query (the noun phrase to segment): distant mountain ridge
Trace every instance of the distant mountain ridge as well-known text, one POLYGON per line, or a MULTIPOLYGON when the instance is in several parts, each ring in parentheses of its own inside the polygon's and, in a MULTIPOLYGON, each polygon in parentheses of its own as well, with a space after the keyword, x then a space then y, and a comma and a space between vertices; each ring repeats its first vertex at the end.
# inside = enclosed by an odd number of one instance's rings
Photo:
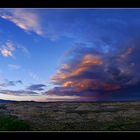
POLYGON ((3 102, 16 102, 13 100, 6 100, 0 99, 0 103, 3 102))

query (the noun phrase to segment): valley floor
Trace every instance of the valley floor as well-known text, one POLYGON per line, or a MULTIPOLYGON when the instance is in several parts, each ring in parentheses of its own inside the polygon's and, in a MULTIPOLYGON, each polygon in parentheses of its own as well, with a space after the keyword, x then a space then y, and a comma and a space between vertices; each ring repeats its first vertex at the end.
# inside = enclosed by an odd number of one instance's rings
POLYGON ((140 131, 140 102, 82 102, 78 103, 74 102, 64 102, 66 103, 59 102, 47 103, 27 102, 11 102, 7 103, 0 103, 0 117, 5 116, 13 117, 16 120, 24 122, 27 126, 21 126, 16 124, 11 126, 14 127, 15 125, 15 128, 6 127, 1 126, 5 124, 0 123, 0 131, 4 130, 11 131, 11 130, 18 131, 22 130, 25 131, 60 131, 140 131), (17 125, 18 129, 16 130, 17 125))

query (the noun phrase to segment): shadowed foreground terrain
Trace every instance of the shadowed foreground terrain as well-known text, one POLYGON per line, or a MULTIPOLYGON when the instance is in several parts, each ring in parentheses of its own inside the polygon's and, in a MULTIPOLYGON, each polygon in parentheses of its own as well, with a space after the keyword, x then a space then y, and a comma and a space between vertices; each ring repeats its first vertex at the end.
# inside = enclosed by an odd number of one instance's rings
POLYGON ((136 130, 140 130, 140 102, 78 102, 80 103, 72 102, 64 102, 66 103, 59 102, 47 103, 27 102, 11 102, 7 103, 0 103, 0 131, 12 131, 10 130, 17 131, 21 131, 19 130, 26 131, 81 131, 104 131, 109 130, 115 131, 113 130, 121 131, 119 130, 125 131, 132 130, 132 131, 136 130))

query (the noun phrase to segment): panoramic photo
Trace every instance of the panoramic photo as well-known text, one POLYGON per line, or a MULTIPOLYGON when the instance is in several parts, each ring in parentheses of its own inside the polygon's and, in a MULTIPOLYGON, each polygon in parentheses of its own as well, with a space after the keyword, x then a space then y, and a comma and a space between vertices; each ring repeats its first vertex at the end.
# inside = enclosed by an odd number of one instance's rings
POLYGON ((140 9, 125 8, 48 8, 0 8, 0 96, 0 132, 5 131, 56 131, 94 131, 140 131, 140 9))

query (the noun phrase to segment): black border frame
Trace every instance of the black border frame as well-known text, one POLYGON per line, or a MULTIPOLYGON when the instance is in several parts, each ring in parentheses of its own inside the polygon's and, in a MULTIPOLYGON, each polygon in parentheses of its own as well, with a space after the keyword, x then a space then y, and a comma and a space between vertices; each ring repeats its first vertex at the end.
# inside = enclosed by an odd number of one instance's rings
POLYGON ((6 7, 4 8, 79 8, 77 7, 82 8, 125 8, 123 7, 129 8, 133 7, 134 8, 139 8, 140 6, 140 2, 137 0, 131 0, 133 1, 127 0, 4 0, 0 2, 0 7, 2 8, 6 7))
MULTIPOLYGON (((124 0, 27 0, 4 0, 0 2, 0 7, 3 8, 140 8, 140 2, 139 2, 135 0, 131 1, 124 0)), ((133 139, 137 134, 140 134, 139 132, 101 132, 96 132, 92 131, 94 132, 0 132, 0 136, 4 138, 5 139, 7 139, 7 137, 11 139, 19 139, 24 138, 22 139, 29 138, 34 139, 32 138, 42 139, 42 137, 45 137, 45 139, 52 139, 56 137, 56 139, 64 138, 67 139, 71 137, 72 139, 76 137, 75 136, 79 135, 78 138, 79 140, 80 138, 87 139, 89 138, 94 139, 101 138, 105 139, 108 138, 106 139, 112 138, 110 139, 118 138, 127 139, 127 135, 128 135, 129 139, 131 135, 133 139)))

